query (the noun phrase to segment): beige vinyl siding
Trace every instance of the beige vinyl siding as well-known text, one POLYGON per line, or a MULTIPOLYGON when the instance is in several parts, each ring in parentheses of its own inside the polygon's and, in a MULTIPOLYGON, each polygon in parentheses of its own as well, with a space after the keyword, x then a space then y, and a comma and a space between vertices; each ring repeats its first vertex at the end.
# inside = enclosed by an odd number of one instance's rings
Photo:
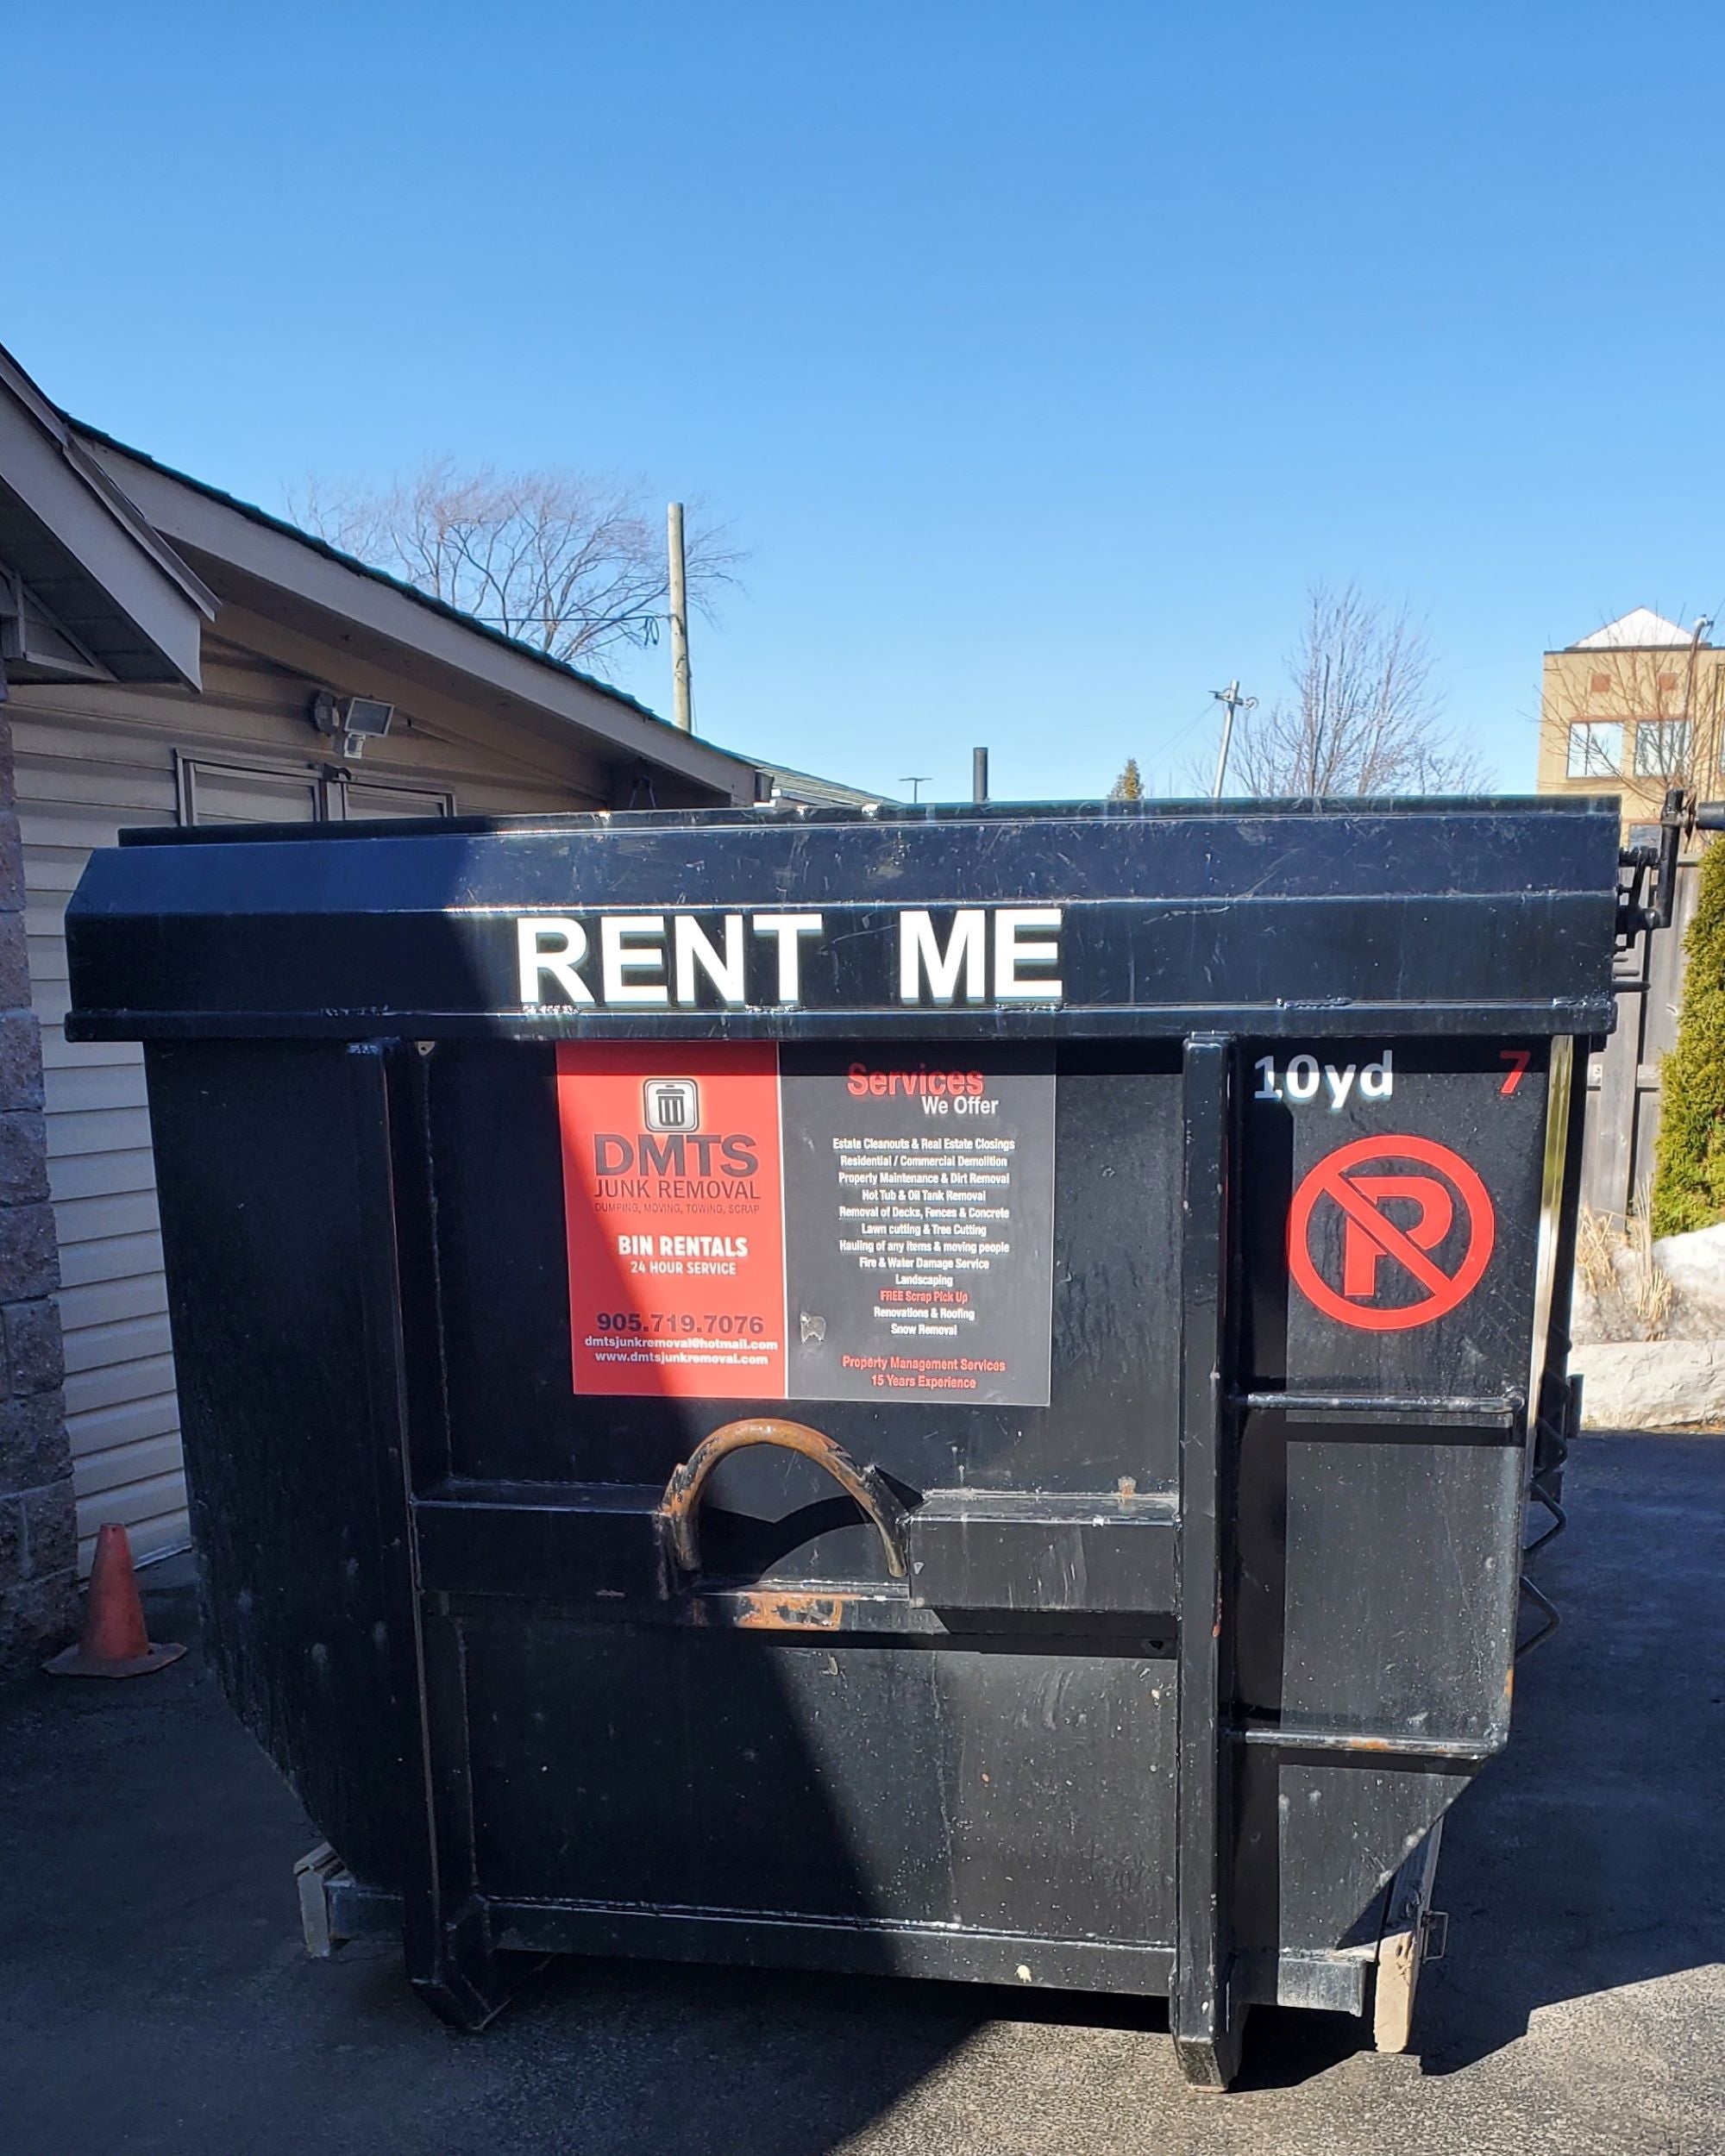
POLYGON ((125 1524, 139 1560, 185 1546, 189 1534, 141 1047, 135 1044, 68 1044, 62 1030, 67 996, 63 911, 91 847, 112 843, 121 826, 175 821, 173 771, 154 758, 132 759, 124 736, 79 740, 97 754, 53 754, 60 744, 19 711, 14 724, 19 810, 23 842, 33 999, 41 1024, 51 1191, 60 1244, 68 1432, 72 1442, 82 1565, 86 1569, 97 1527, 112 1520, 125 1524))
MULTIPOLYGON (((72 1446, 82 1563, 87 1567, 97 1527, 113 1520, 125 1525, 140 1560, 184 1547, 189 1533, 141 1051, 136 1044, 67 1044, 63 1031, 68 993, 62 914, 90 851, 129 826, 176 824, 188 796, 198 822, 439 813, 525 813, 599 805, 593 769, 585 758, 486 714, 434 706, 423 717, 405 689, 397 727, 348 774, 345 794, 305 717, 317 680, 213 636, 205 639, 204 693, 111 684, 15 687, 10 707, 25 865, 33 1000, 42 1026, 50 1185, 60 1247, 68 1426, 72 1446)), ((341 656, 330 653, 331 681, 341 684, 341 656)))

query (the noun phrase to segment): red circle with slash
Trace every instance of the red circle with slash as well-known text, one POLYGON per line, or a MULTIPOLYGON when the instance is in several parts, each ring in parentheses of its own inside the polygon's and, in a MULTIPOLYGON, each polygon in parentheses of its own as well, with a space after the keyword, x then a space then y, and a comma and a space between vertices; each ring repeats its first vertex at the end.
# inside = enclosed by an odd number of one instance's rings
POLYGON ((1430 1323, 1454 1310, 1478 1284, 1492 1254, 1496 1218, 1489 1193, 1475 1169, 1455 1151, 1433 1141, 1412 1136, 1373 1137, 1354 1141, 1333 1151, 1308 1173, 1295 1194, 1289 1214, 1288 1260, 1292 1279, 1315 1308, 1344 1325, 1377 1332, 1407 1329, 1430 1323), (1327 1199, 1344 1214, 1343 1277, 1339 1290, 1320 1274, 1310 1250, 1314 1212, 1327 1199), (1380 1273, 1386 1261, 1413 1278, 1426 1293, 1421 1300, 1384 1307, 1375 1303, 1380 1273), (1446 1273, 1431 1254, 1453 1228, 1458 1198, 1465 1216, 1468 1242, 1454 1273, 1446 1273), (1383 1209, 1390 1203, 1416 1207, 1416 1218, 1398 1225, 1383 1209), (1376 1165, 1408 1163, 1434 1173, 1371 1172, 1376 1165))

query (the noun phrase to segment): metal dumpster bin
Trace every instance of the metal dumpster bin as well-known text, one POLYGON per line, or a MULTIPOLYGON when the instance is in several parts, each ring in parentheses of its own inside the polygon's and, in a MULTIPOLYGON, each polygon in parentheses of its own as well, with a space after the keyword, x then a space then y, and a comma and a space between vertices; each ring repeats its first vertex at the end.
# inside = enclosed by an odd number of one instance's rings
POLYGON ((68 914, 75 1038, 144 1040, 187 1460, 211 1641, 229 1695, 336 1852, 310 1869, 329 1933, 398 1925, 412 1981, 447 2017, 479 2027, 547 1953, 654 1956, 1163 1995, 1187 2076, 1225 2086, 1253 2001, 1374 2014, 1380 2044, 1405 2044, 1442 1816, 1508 1735, 1517 1642, 1549 1621, 1523 1603, 1523 1539, 1573 1419, 1564 1333, 1578 1169, 1577 1050, 1612 1025, 1611 954, 1636 917, 1621 899, 1615 803, 1549 800, 686 814, 141 833, 92 859, 68 914))

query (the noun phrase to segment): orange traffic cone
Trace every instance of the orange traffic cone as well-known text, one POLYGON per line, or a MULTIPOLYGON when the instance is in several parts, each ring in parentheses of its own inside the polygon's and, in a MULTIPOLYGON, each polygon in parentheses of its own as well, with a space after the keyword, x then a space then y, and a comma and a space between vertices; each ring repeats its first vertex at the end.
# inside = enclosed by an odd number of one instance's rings
POLYGON ((124 1526, 108 1524, 99 1528, 81 1639, 43 1665, 48 1674, 78 1677, 129 1677, 160 1669, 179 1659, 185 1652, 183 1645, 150 1644, 124 1526))

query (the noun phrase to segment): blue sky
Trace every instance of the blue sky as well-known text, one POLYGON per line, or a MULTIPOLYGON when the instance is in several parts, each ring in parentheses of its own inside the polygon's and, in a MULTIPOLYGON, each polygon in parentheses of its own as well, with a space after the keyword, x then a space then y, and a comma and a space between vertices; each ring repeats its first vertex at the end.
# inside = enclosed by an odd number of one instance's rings
MULTIPOLYGON (((1639 603, 1686 617, 1722 605, 1719 94, 1725 13, 1716 5, 1276 3, 693 4, 139 5, 16 0, 6 30, 6 229, 0 338, 71 411, 196 474, 277 510, 307 475, 388 474, 424 455, 618 469, 720 509, 750 552, 745 585, 694 649, 698 724, 716 741, 888 791, 909 772, 962 797, 973 743, 988 743, 1000 795, 1098 793, 1132 753, 1157 782, 1214 740, 1208 693, 1233 675, 1267 699, 1278 693, 1309 583, 1348 579, 1426 618, 1452 715, 1507 787, 1532 783, 1540 653, 1639 603)), ((669 704, 662 649, 622 676, 658 709, 669 704)))

